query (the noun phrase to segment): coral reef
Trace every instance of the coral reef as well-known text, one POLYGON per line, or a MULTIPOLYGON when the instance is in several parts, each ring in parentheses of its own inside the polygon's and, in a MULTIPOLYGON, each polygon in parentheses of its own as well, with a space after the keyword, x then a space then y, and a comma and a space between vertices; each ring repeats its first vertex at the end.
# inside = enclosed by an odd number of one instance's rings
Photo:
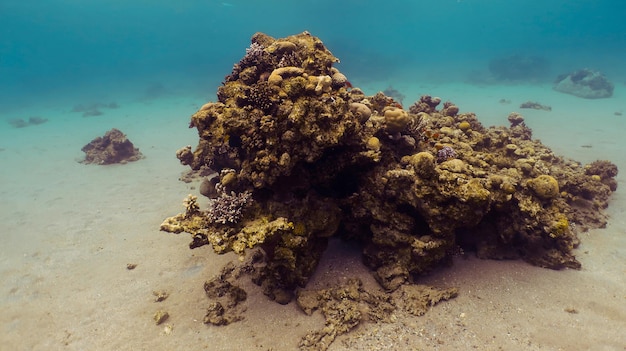
POLYGON ((319 39, 306 32, 277 40, 259 32, 252 37, 252 45, 217 91, 218 102, 207 103, 191 117, 190 127, 196 128, 200 139, 196 148, 186 147, 176 152, 180 162, 196 170, 209 167, 220 174, 206 184, 205 193, 213 197, 214 204, 204 211, 194 196, 187 199, 185 212, 165 220, 160 229, 174 233, 187 232, 193 235, 192 247, 210 244, 216 253, 234 252, 242 256, 252 248, 262 248, 264 264, 255 268, 254 281, 263 287, 265 294, 283 304, 292 300, 294 289, 304 286, 312 275, 330 236, 342 236, 362 243, 364 260, 382 287, 390 292, 437 266, 448 264, 459 249, 492 259, 521 258, 533 264, 554 269, 581 267, 573 252, 579 243, 577 232, 582 229, 603 226, 607 220, 602 212, 616 186, 617 168, 607 160, 585 166, 558 156, 533 137, 522 116, 513 112, 508 118, 511 127, 484 127, 473 113, 461 113, 457 105, 426 95, 406 110, 396 101, 382 93, 370 96, 347 84, 333 65, 338 61, 319 39))
POLYGON ((568 74, 563 74, 557 77, 553 88, 557 91, 573 95, 578 97, 590 99, 607 98, 613 95, 614 86, 602 73, 588 69, 581 69, 568 74))
POLYGON ((126 135, 117 129, 114 128, 106 132, 104 136, 95 138, 81 149, 86 154, 84 160, 80 163, 91 164, 95 164, 104 165, 118 163, 125 163, 139 160, 144 157, 138 149, 134 147, 133 143, 127 139, 126 135))

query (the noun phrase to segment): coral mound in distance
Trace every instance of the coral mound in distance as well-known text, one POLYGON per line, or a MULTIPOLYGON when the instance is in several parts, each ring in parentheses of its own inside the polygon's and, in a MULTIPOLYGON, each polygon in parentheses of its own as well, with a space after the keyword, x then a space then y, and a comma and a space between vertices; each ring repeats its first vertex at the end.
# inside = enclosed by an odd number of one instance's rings
POLYGON ((262 248, 264 265, 260 265, 254 279, 268 296, 286 304, 291 299, 294 289, 305 285, 314 271, 330 237, 339 236, 361 243, 364 260, 382 287, 390 291, 439 265, 451 263, 451 258, 460 251, 473 252, 480 258, 504 259, 521 258, 533 264, 554 269, 581 267, 573 252, 580 242, 576 232, 607 224, 603 210, 616 187, 617 166, 608 161, 598 161, 585 165, 556 155, 533 136, 521 115, 514 113, 508 116, 510 127, 484 127, 473 113, 460 113, 457 105, 426 95, 407 109, 383 93, 368 97, 333 66, 338 61, 319 39, 307 32, 278 40, 258 32, 253 37, 245 55, 217 91, 218 101, 207 103, 191 117, 190 127, 198 130, 199 142, 195 149, 188 145, 177 152, 178 160, 196 170, 210 168, 220 174, 205 184, 206 193, 212 197, 205 211, 201 209, 197 198, 191 195, 185 200, 186 212, 166 219, 160 229, 174 233, 187 232, 193 236, 191 248, 209 244, 218 254, 233 251, 240 255, 253 248, 262 248))

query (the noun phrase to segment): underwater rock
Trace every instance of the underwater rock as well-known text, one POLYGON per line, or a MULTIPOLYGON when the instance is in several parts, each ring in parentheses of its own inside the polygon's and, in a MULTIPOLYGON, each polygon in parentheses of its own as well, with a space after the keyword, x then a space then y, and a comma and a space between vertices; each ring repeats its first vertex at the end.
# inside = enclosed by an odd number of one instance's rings
POLYGON ((159 310, 153 315, 153 320, 154 320, 156 325, 159 325, 166 321, 169 317, 169 313, 167 311, 159 310))
POLYGON ((400 108, 393 106, 388 106, 383 109, 383 115, 385 119, 386 131, 392 134, 399 133, 405 130, 411 119, 406 111, 400 108))
POLYGON ((95 164, 104 165, 118 163, 125 163, 139 160, 144 157, 137 147, 136 149, 132 142, 127 139, 126 135, 117 129, 114 128, 106 132, 104 136, 95 138, 81 149, 86 154, 84 160, 80 163, 91 164, 95 164))
POLYGON ((14 128, 22 128, 30 126, 39 125, 47 122, 49 120, 46 118, 42 118, 37 116, 33 116, 28 118, 28 120, 21 119, 12 119, 8 121, 14 128))
POLYGON ((362 243, 364 260, 382 287, 390 292, 436 267, 449 264, 459 248, 483 258, 521 258, 533 264, 556 269, 581 267, 572 250, 579 244, 578 230, 605 225, 606 218, 602 211, 616 187, 617 168, 608 161, 587 167, 555 155, 547 146, 534 139, 521 114, 509 114, 510 127, 484 127, 473 113, 462 113, 457 106, 447 101, 440 109, 441 98, 425 95, 407 110, 382 92, 366 97, 360 89, 333 83, 342 80, 333 64, 338 61, 319 39, 306 32, 277 40, 259 32, 253 36, 251 46, 217 92, 218 102, 207 103, 191 117, 190 126, 198 130, 199 142, 195 149, 187 147, 176 152, 180 162, 196 170, 207 167, 221 174, 203 192, 224 202, 225 216, 215 214, 213 205, 202 211, 196 197, 186 199, 185 212, 165 220, 160 229, 176 233, 187 232, 193 236, 191 248, 210 244, 216 253, 234 252, 242 256, 252 248, 261 248, 265 254, 254 280, 270 298, 286 304, 297 287, 304 287, 315 270, 330 237, 339 235, 362 243), (254 90, 263 89, 265 96, 260 100, 254 90))
POLYGON ((169 293, 167 291, 161 290, 156 290, 152 292, 155 297, 154 301, 157 302, 161 302, 165 300, 169 297, 169 293))
POLYGON ((590 99, 608 98, 613 95, 614 86, 602 73, 588 69, 581 69, 571 73, 560 75, 556 80, 553 89, 560 92, 570 94, 578 97, 590 99))
POLYGON ((523 109, 532 109, 550 111, 552 110, 551 106, 541 104, 537 102, 529 101, 528 101, 521 104, 520 103, 520 108, 523 109))

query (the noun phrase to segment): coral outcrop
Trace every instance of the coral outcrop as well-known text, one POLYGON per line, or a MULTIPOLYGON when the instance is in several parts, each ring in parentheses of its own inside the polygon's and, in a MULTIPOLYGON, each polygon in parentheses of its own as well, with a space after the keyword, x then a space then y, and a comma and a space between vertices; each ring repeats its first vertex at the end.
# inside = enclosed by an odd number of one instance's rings
POLYGON ((439 265, 448 264, 460 249, 491 259, 520 258, 533 264, 554 269, 580 267, 573 251, 579 243, 577 230, 605 225, 606 220, 602 212, 616 186, 617 167, 608 161, 598 161, 586 166, 558 156, 536 139, 520 114, 509 115, 510 127, 484 127, 473 113, 461 113, 456 105, 425 95, 407 110, 382 92, 370 97, 350 85, 333 65, 338 61, 319 39, 306 32, 278 40, 261 33, 254 34, 250 48, 217 91, 218 102, 209 102, 191 117, 190 127, 198 129, 199 142, 196 148, 186 147, 176 152, 180 162, 196 170, 208 167, 220 174, 205 184, 205 192, 213 197, 204 211, 195 196, 187 198, 185 212, 165 220, 160 229, 176 233, 187 232, 193 236, 192 247, 210 244, 217 253, 233 251, 243 256, 250 248, 262 248, 264 265, 258 265, 255 280, 269 296, 284 304, 292 299, 294 289, 308 282, 331 236, 342 236, 362 243, 364 260, 382 287, 390 291, 439 265))
POLYGON ((91 164, 97 164, 104 165, 118 163, 125 163, 139 160, 144 157, 137 147, 136 149, 132 142, 127 139, 126 135, 116 128, 114 128, 106 132, 104 136, 95 138, 81 149, 86 155, 82 163, 91 164))
POLYGON ((554 84, 554 90, 583 98, 591 99, 608 98, 613 95, 614 85, 600 72, 588 69, 581 69, 570 73, 558 76, 554 84))

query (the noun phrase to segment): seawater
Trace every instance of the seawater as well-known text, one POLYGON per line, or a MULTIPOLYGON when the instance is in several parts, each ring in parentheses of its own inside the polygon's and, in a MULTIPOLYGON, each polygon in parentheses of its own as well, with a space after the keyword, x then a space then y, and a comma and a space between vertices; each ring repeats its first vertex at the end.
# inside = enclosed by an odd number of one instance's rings
POLYGON ((626 5, 616 1, 557 0, 547 1, 451 0, 431 1, 357 1, 353 0, 253 1, 232 0, 224 1, 96 1, 45 0, 36 2, 3 0, 0 5, 0 112, 6 120, 18 109, 46 100, 113 90, 125 95, 142 95, 152 84, 153 94, 161 90, 192 91, 210 94, 242 56, 252 34, 261 31, 275 37, 282 37, 307 30, 320 38, 341 61, 339 68, 355 81, 400 79, 409 73, 417 81, 465 81, 470 74, 482 74, 491 59, 511 55, 540 56, 550 61, 550 71, 543 77, 549 81, 558 74, 584 67, 598 69, 617 83, 624 83, 624 59, 626 55, 626 31, 623 16, 626 5))

